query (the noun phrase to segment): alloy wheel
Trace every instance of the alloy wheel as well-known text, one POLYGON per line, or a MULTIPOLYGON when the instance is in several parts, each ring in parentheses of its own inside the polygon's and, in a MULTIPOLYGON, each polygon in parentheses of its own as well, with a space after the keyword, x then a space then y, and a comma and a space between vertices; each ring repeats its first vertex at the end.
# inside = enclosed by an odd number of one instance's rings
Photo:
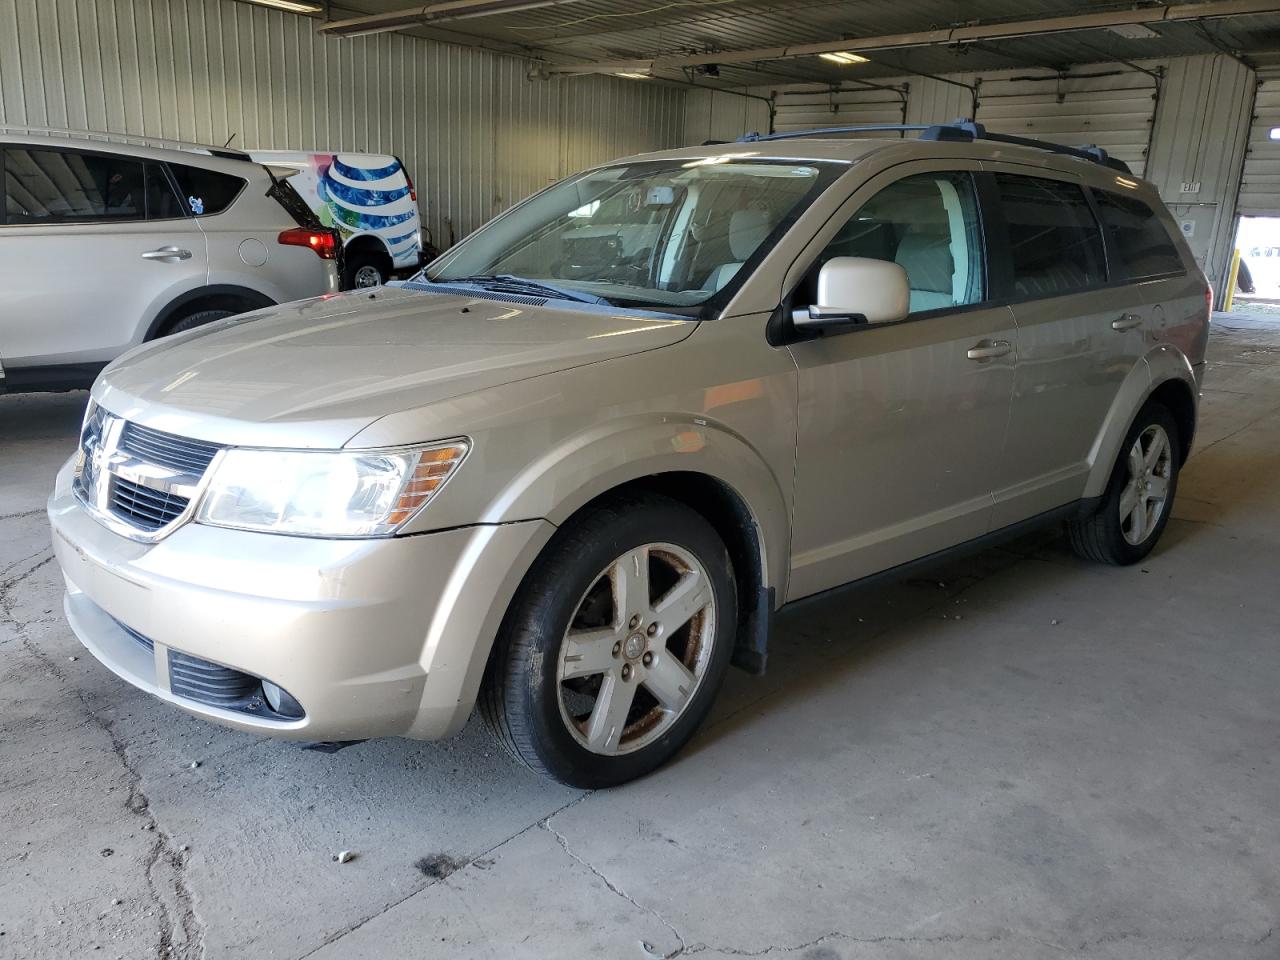
POLYGON ((1119 499, 1119 509, 1122 535, 1129 544, 1136 546, 1141 544, 1153 533, 1167 508, 1173 468, 1173 451, 1166 430, 1158 424, 1152 424, 1139 434, 1129 451, 1127 459, 1128 479, 1119 499))
POLYGON ((575 740, 593 753, 610 756, 636 751, 660 738, 685 713, 710 665, 716 627, 716 597, 706 568, 690 551, 669 543, 651 543, 628 551, 602 570, 579 601, 560 647, 557 681, 560 716, 575 740))

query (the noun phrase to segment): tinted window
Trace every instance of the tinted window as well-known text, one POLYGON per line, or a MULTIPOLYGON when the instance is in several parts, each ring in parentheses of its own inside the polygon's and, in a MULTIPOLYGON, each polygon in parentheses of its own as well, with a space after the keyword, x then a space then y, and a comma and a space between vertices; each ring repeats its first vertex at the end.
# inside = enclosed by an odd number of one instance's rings
POLYGON ((806 282, 807 290, 798 291, 798 305, 812 302, 819 267, 835 257, 860 257, 896 262, 906 270, 910 289, 910 311, 914 313, 979 302, 983 299, 984 277, 980 224, 972 179, 965 173, 930 173, 908 177, 889 185, 857 211, 824 249, 806 282))
POLYGON ((246 184, 244 179, 223 173, 185 165, 170 164, 170 169, 178 184, 184 208, 194 216, 218 214, 228 208, 246 184))
POLYGON ((1109 244, 1113 277, 1131 279, 1183 272, 1184 268, 1176 246, 1154 211, 1145 203, 1137 198, 1099 191, 1094 191, 1109 244))
POLYGON ((45 149, 15 148, 5 150, 5 207, 8 223, 34 223, 123 220, 141 220, 145 215, 144 163, 135 158, 45 149))
POLYGON ((1106 280, 1101 233, 1083 192, 1079 185, 1051 180, 996 173, 1002 210, 1007 223, 1014 288, 1018 297, 1053 297, 1101 284, 1106 280))
POLYGON ((146 182, 147 216, 148 220, 157 220, 181 218, 186 215, 161 165, 156 163, 146 163, 146 182))

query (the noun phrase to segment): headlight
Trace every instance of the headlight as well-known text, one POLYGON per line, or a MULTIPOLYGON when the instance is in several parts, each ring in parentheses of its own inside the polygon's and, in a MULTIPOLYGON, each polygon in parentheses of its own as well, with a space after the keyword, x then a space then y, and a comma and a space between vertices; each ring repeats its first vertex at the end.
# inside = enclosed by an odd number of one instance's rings
POLYGON ((232 448, 223 452, 204 495, 196 520, 210 525, 306 536, 341 537, 375 537, 391 535, 432 498, 462 461, 470 446, 464 440, 422 447, 356 451, 282 451, 232 448))

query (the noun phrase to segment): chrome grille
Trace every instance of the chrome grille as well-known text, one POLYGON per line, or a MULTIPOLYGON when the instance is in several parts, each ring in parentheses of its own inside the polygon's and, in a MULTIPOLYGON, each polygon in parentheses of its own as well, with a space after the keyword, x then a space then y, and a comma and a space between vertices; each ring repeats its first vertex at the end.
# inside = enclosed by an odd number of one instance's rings
POLYGON ((124 420, 94 405, 86 416, 75 472, 74 489, 81 502, 104 524, 124 536, 149 542, 163 536, 168 527, 184 519, 207 471, 221 448, 209 442, 181 437, 124 420))
POLYGON ((117 449, 131 454, 147 462, 162 465, 181 472, 202 475, 220 448, 215 444, 180 437, 131 422, 124 424, 117 449))
POLYGON ((112 479, 110 509, 113 514, 144 530, 154 531, 178 518, 189 505, 189 499, 178 495, 155 490, 141 484, 128 481, 118 477, 112 479))

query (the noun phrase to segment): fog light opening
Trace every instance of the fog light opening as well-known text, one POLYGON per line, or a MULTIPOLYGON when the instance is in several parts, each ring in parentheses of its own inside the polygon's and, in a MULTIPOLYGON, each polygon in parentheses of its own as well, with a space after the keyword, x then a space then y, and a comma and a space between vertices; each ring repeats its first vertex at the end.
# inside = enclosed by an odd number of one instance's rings
POLYGON ((264 680, 262 684, 263 696, 272 710, 279 715, 291 719, 300 719, 304 717, 305 713, 300 703, 290 694, 274 683, 264 680))

